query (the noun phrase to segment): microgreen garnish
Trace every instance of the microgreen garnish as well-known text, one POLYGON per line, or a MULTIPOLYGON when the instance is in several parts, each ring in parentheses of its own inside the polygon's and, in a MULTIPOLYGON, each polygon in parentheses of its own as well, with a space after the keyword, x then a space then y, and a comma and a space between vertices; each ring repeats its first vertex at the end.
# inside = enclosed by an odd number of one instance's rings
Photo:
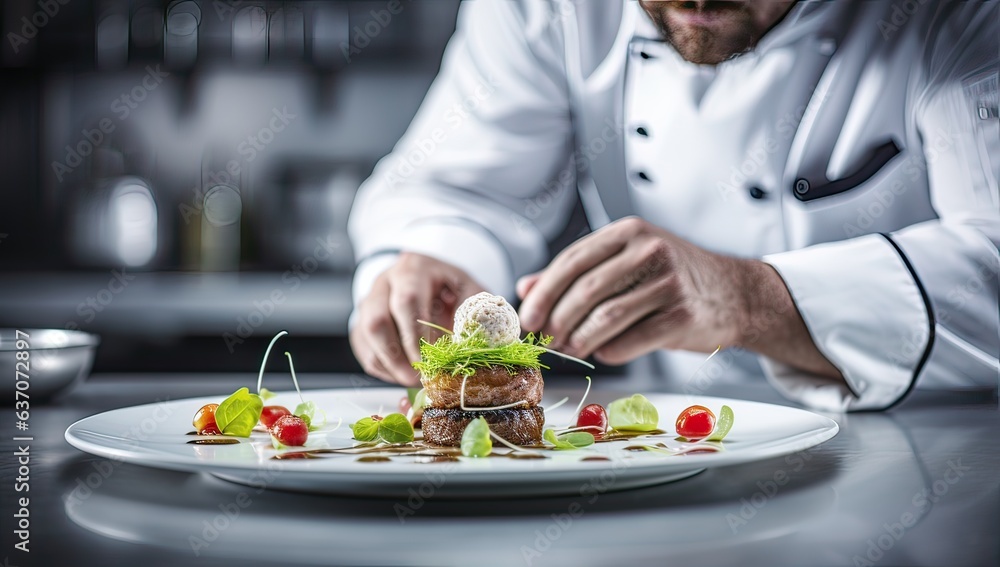
POLYGON ((384 417, 374 416, 362 418, 350 426, 356 440, 366 442, 378 440, 383 443, 394 444, 400 444, 412 442, 414 438, 414 430, 407 417, 400 413, 392 413, 384 417))
POLYGON ((238 390, 222 402, 216 410, 215 415, 217 427, 222 434, 240 437, 249 437, 253 429, 259 420, 263 406, 263 400, 256 394, 250 393, 247 387, 238 390))
POLYGON ((484 417, 479 417, 468 424, 463 433, 460 445, 462 455, 469 457, 484 457, 489 456, 492 450, 492 443, 490 439, 490 429, 488 423, 484 417))
POLYGON ((577 407, 574 411, 572 415, 572 419, 571 423, 575 423, 576 420, 579 415, 581 410, 588 395, 592 384, 592 380, 590 376, 586 376, 587 386, 583 395, 577 407))
POLYGON ((420 349, 421 360, 412 364, 425 378, 432 378, 441 374, 452 376, 473 376, 478 368, 496 366, 504 367, 513 374, 521 367, 529 367, 534 369, 549 368, 539 362, 539 356, 543 353, 550 353, 594 369, 593 365, 585 361, 548 348, 552 340, 551 336, 536 336, 532 332, 520 341, 509 344, 491 347, 484 336, 479 332, 456 340, 453 332, 437 324, 418 319, 418 323, 437 329, 445 334, 433 343, 421 339, 420 349))
POLYGON ((259 393, 261 392, 262 380, 269 354, 277 340, 289 332, 282 330, 275 335, 270 342, 265 351, 258 374, 257 391, 259 393))
POLYGON ((444 335, 431 344, 422 338, 420 343, 421 360, 413 363, 413 367, 419 371, 425 378, 432 379, 440 375, 455 376, 473 376, 479 368, 492 367, 502 367, 512 374, 525 367, 536 369, 549 368, 539 362, 539 356, 548 350, 544 346, 551 342, 551 337, 536 338, 533 333, 529 333, 523 340, 510 344, 491 347, 481 335, 475 334, 459 342, 455 341, 452 335, 444 335))
POLYGON ((615 430, 624 431, 651 431, 656 429, 658 424, 658 413, 654 405, 646 398, 640 394, 634 394, 633 396, 616 400, 612 402, 607 406, 609 426, 615 430))
POLYGON ((595 440, 594 436, 590 433, 582 431, 575 431, 566 433, 558 437, 556 433, 553 429, 547 429, 543 434, 543 439, 553 445, 556 450, 572 450, 588 446, 593 444, 595 440))

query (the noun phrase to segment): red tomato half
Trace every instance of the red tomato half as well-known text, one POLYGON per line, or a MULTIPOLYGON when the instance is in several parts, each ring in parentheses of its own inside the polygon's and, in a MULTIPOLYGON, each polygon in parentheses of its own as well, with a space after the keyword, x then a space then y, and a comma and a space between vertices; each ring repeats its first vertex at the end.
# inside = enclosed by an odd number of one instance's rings
POLYGON ((704 406, 698 405, 694 405, 687 408, 681 412, 676 421, 675 426, 678 435, 691 439, 698 439, 706 437, 714 430, 716 420, 716 416, 711 410, 704 406))
POLYGON ((308 428, 304 420, 300 417, 292 415, 280 416, 270 429, 270 433, 274 437, 282 444, 288 446, 301 446, 305 444, 308 436, 308 428))

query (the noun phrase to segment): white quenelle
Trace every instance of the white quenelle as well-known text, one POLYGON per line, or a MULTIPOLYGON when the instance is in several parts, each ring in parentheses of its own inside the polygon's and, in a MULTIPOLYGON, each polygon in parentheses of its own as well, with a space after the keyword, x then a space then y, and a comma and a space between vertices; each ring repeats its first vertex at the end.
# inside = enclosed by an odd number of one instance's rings
POLYGON ((487 292, 482 292, 468 298, 460 305, 456 311, 453 330, 456 336, 463 340, 480 330, 491 348, 514 343, 520 340, 520 322, 516 311, 502 296, 494 295, 487 292))

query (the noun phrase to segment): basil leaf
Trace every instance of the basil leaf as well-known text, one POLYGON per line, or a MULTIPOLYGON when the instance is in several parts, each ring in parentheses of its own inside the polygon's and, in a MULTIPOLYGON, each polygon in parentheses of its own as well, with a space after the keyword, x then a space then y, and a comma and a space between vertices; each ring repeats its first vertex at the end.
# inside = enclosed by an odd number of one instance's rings
POLYGON ((263 406, 263 401, 258 395, 250 393, 247 387, 238 390, 222 402, 217 409, 215 414, 217 426, 222 434, 240 437, 249 437, 260 418, 263 406))
POLYGON ((316 407, 314 401, 309 401, 298 404, 292 414, 301 417, 306 423, 310 432, 320 428, 326 424, 326 417, 325 412, 316 407))
POLYGON ((640 394, 634 394, 633 396, 616 400, 608 405, 609 427, 621 431, 651 431, 656 429, 658 425, 658 412, 650 401, 640 394))
POLYGON ((414 437, 414 431, 412 426, 406 416, 400 413, 393 413, 388 415, 382 420, 378 422, 378 435, 385 443, 395 444, 408 443, 413 441, 414 437))
POLYGON ((379 422, 370 417, 365 417, 350 425, 354 438, 359 441, 367 442, 377 440, 379 429, 379 422))
POLYGON ((261 388, 259 395, 264 402, 276 396, 277 395, 266 388, 261 388))
POLYGON ((720 411, 716 426, 713 432, 706 440, 709 441, 722 441, 732 428, 734 421, 734 412, 729 406, 723 405, 720 411))
POLYGON ((463 433, 460 446, 463 455, 469 457, 485 457, 490 455, 492 448, 492 442, 490 438, 490 431, 488 423, 482 416, 470 422, 463 433))

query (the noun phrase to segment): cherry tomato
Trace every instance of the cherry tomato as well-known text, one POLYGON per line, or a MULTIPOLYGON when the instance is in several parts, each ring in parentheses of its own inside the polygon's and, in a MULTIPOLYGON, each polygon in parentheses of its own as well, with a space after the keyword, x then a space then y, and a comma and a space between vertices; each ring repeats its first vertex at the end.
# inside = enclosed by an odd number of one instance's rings
POLYGON ((260 423, 269 430, 280 417, 287 415, 291 415, 291 412, 286 408, 282 406, 267 406, 263 407, 260 419, 260 423))
POLYGON ((606 433, 608 426, 608 418, 605 408, 598 404, 589 404, 582 409, 577 420, 576 427, 588 427, 586 431, 592 433, 594 437, 599 439, 606 433))
POLYGON ((282 444, 288 446, 301 446, 305 444, 308 436, 308 428, 304 420, 300 417, 292 415, 285 415, 278 418, 270 429, 270 434, 282 444))
POLYGON ((196 413, 193 419, 192 424, 199 435, 217 435, 221 434, 216 422, 215 413, 220 404, 210 403, 200 408, 196 413))
POLYGON ((699 405, 694 405, 687 408, 681 412, 676 421, 675 427, 678 435, 691 439, 698 439, 706 437, 711 434, 714 429, 716 421, 716 416, 709 408, 699 405))

